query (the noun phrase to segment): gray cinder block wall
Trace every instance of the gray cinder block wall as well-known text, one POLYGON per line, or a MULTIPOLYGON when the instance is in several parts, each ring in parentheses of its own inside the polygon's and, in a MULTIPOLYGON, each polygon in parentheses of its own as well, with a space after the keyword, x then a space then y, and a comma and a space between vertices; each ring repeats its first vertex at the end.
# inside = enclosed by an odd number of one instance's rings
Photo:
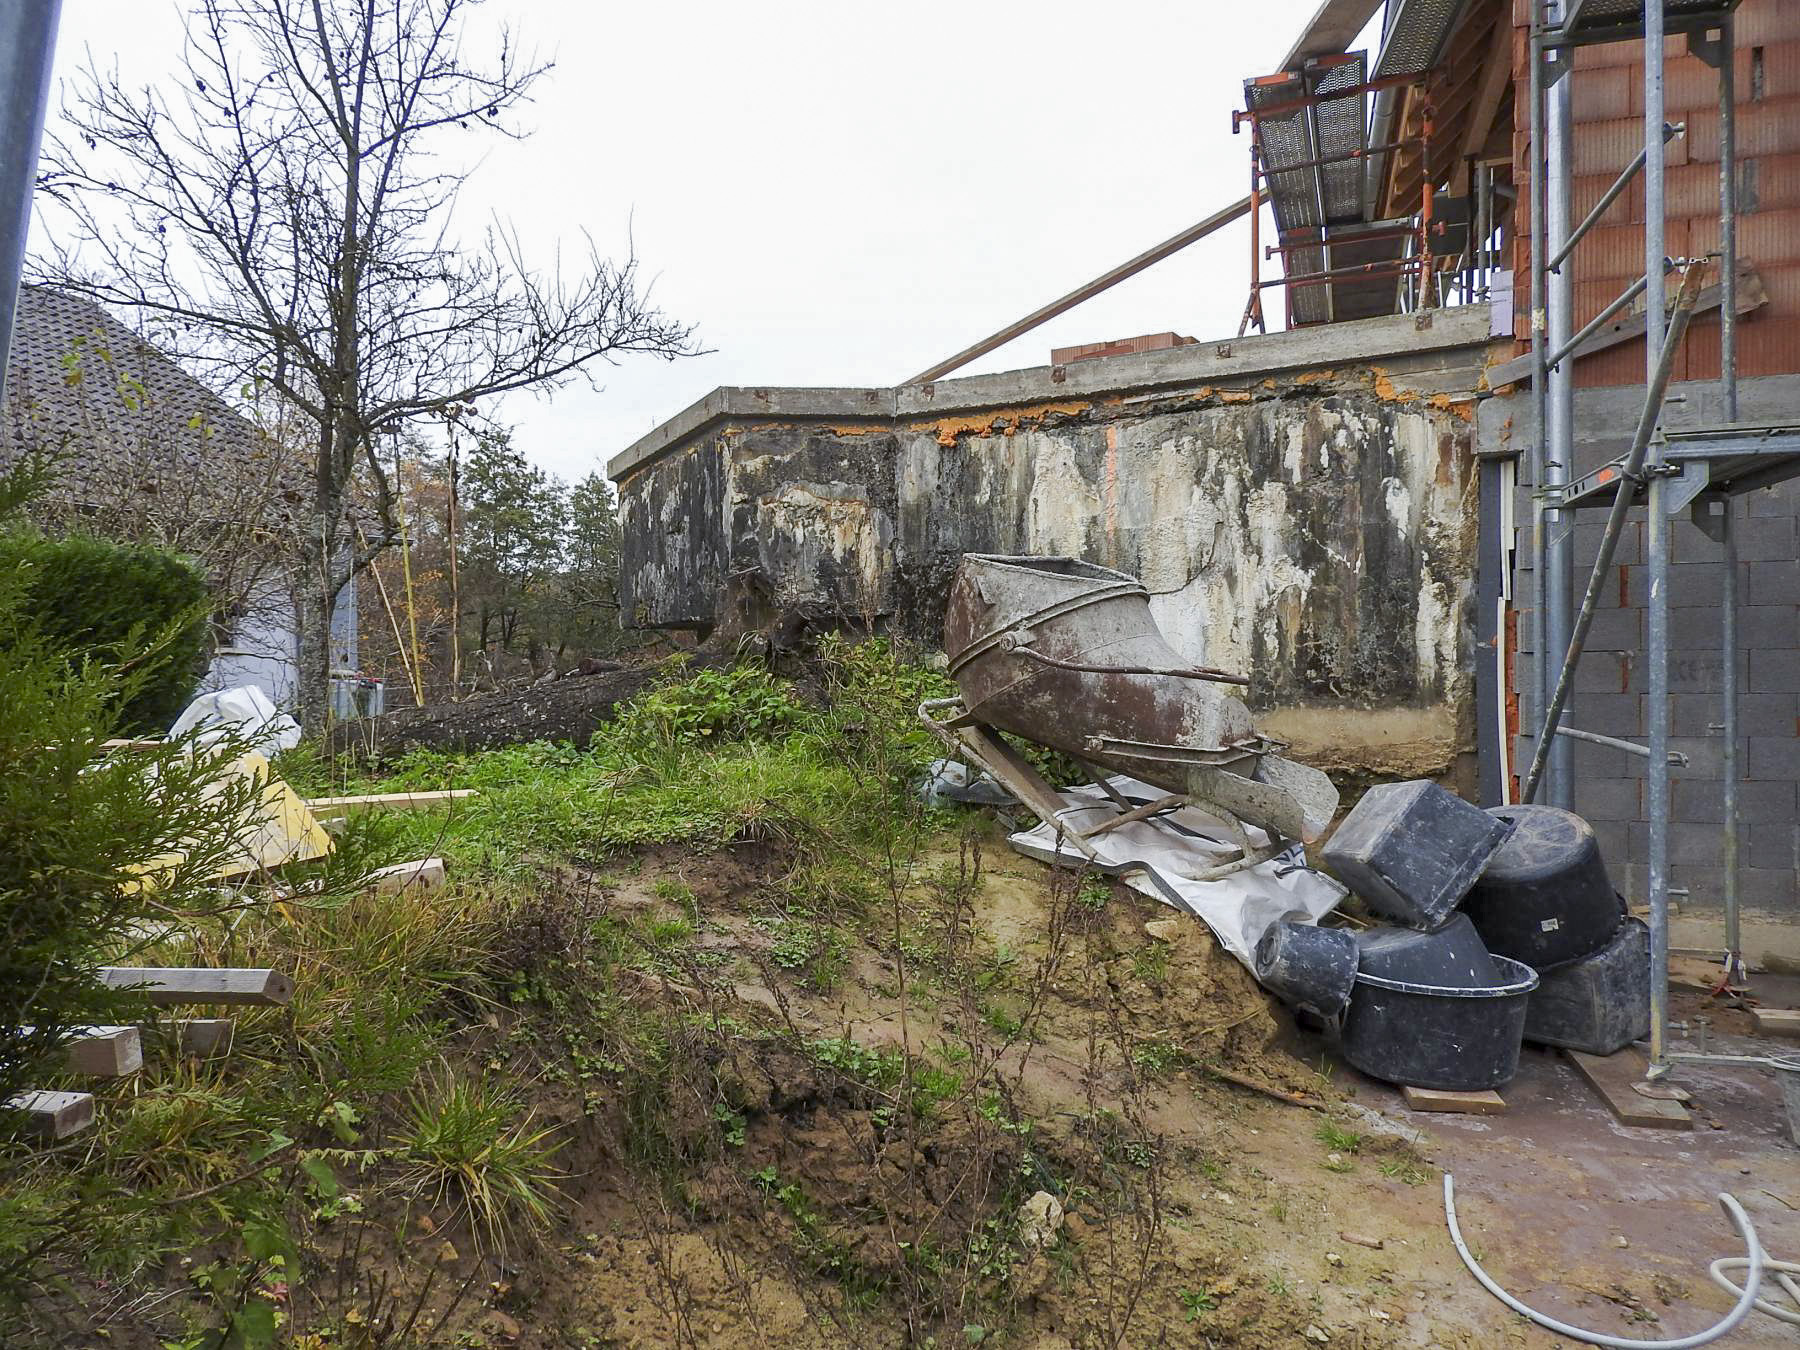
MULTIPOLYGON (((1746 910, 1789 918, 1800 914, 1800 482, 1791 481, 1731 499, 1738 553, 1738 631, 1740 819, 1739 893, 1746 910)), ((1722 547, 1685 513, 1671 521, 1670 678, 1671 746, 1689 761, 1672 771, 1670 850, 1671 886, 1688 891, 1677 899, 1685 913, 1718 911, 1723 895, 1722 547)), ((1565 724, 1642 742, 1648 736, 1645 511, 1633 510, 1603 587, 1565 724)), ((1574 747, 1574 807, 1594 824, 1618 884, 1635 903, 1647 899, 1646 761, 1610 748, 1578 742, 1574 747)), ((1521 777, 1535 747, 1531 732, 1541 719, 1536 698, 1535 653, 1531 651, 1531 493, 1521 452, 1514 506, 1513 594, 1518 613, 1515 677, 1521 700, 1513 766, 1521 777)), ((1641 389, 1581 390, 1577 405, 1577 477, 1625 451, 1641 389)), ((1800 376, 1743 380, 1740 420, 1771 421, 1800 414, 1800 376)), ((1530 432, 1529 394, 1491 401, 1483 411, 1484 449, 1526 445, 1530 432)), ((1664 418, 1668 426, 1716 425, 1721 421, 1716 384, 1675 385, 1664 418)), ((1577 608, 1604 530, 1604 509, 1577 512, 1573 527, 1577 608)))

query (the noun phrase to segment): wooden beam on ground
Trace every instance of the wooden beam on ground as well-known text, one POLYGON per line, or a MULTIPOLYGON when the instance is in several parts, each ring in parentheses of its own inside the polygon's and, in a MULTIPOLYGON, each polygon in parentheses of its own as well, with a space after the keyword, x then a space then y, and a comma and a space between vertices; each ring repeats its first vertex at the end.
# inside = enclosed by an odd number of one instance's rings
POLYGON ((380 894, 394 894, 410 889, 429 890, 441 887, 446 881, 446 864, 442 857, 431 857, 376 869, 365 879, 364 888, 380 894))
POLYGON ((36 1137, 53 1141, 63 1139, 89 1126, 94 1118, 95 1103, 92 1094, 71 1092, 32 1091, 15 1095, 0 1103, 0 1108, 25 1113, 24 1131, 36 1137))
POLYGON ((1402 1093, 1407 1108, 1414 1111, 1487 1115, 1505 1113, 1508 1105, 1496 1091, 1488 1090, 1471 1092, 1440 1090, 1403 1086, 1402 1093))
POLYGON ((1800 1037, 1800 1010, 1791 1009, 1753 1008, 1751 1012, 1757 1031, 1761 1034, 1796 1037, 1800 1037))
POLYGON ((308 800, 305 804, 315 818, 321 820, 344 817, 364 811, 413 810, 429 810, 476 797, 480 794, 474 789, 447 790, 355 795, 326 797, 308 800))
POLYGON ((111 988, 129 988, 155 1006, 195 1004, 282 1006, 292 998, 293 980, 281 971, 265 968, 150 968, 104 967, 99 972, 102 982, 111 988))
POLYGON ((121 1077, 137 1072, 144 1063, 139 1029, 133 1026, 94 1026, 78 1029, 67 1043, 67 1068, 71 1073, 108 1077, 121 1077))
POLYGON ((1604 1058, 1569 1049, 1563 1052, 1577 1071, 1592 1087, 1622 1124, 1647 1128, 1692 1130, 1692 1117, 1685 1107, 1676 1101, 1646 1097, 1634 1090, 1634 1085, 1644 1080, 1647 1066, 1643 1055, 1634 1049, 1625 1049, 1604 1058))
POLYGON ((234 1023, 232 1018, 178 1019, 173 1028, 178 1052, 183 1055, 203 1059, 217 1058, 229 1054, 234 1038, 234 1023))

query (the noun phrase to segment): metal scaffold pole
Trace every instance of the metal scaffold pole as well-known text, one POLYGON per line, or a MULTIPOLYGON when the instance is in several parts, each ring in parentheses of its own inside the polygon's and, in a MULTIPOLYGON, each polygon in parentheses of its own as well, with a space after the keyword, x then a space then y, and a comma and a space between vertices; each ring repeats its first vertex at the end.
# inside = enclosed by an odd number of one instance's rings
MULTIPOLYGON (((1543 488, 1548 426, 1548 341, 1546 317, 1546 186, 1544 66, 1544 4, 1533 4, 1529 43, 1528 114, 1529 139, 1530 311, 1529 327, 1533 365, 1532 395, 1537 434, 1530 444, 1529 474, 1532 506, 1530 616, 1529 632, 1536 670, 1534 720, 1542 719, 1548 706, 1551 687, 1550 660, 1544 615, 1546 552, 1543 488)), ((1536 757, 1542 758, 1543 742, 1536 747, 1536 757)), ((1522 800, 1532 800, 1529 787, 1522 800)))
MULTIPOLYGON (((1646 621, 1649 706, 1647 784, 1648 846, 1647 860, 1651 949, 1651 987, 1650 1074, 1667 1072, 1669 916, 1668 911, 1668 844, 1671 786, 1668 759, 1669 725, 1669 523, 1666 445, 1654 430, 1647 449, 1647 569, 1649 584, 1646 621)), ((1664 36, 1665 14, 1660 0, 1645 3, 1643 113, 1647 154, 1645 170, 1646 396, 1645 420, 1653 424, 1660 414, 1661 390, 1656 387, 1660 367, 1666 373, 1665 345, 1679 340, 1680 334, 1665 331, 1666 296, 1663 271, 1665 252, 1664 36)))
POLYGON ((61 0, 14 0, 0 6, 0 394, 4 393, 4 379, 20 281, 61 0))
MULTIPOLYGON (((1547 310, 1546 342, 1550 353, 1565 353, 1546 373, 1548 428, 1543 438, 1544 559, 1543 594, 1546 690, 1552 669, 1551 654, 1564 654, 1569 645, 1574 559, 1573 518, 1561 510, 1562 497, 1572 472, 1574 441, 1574 358, 1568 349, 1573 321, 1573 262, 1565 259, 1547 275, 1545 302, 1547 310)), ((1545 188, 1545 259, 1561 255, 1569 233, 1571 177, 1573 164, 1571 82, 1567 75, 1567 51, 1556 52, 1556 66, 1547 72, 1544 118, 1546 131, 1545 188)), ((1573 808, 1573 745, 1567 738, 1552 738, 1548 759, 1547 801, 1565 809, 1573 808)), ((1550 22, 1561 21, 1564 5, 1552 0, 1550 22)))
MULTIPOLYGON (((1724 561, 1721 640, 1722 654, 1723 813, 1722 864, 1726 934, 1724 963, 1727 982, 1743 979, 1739 878, 1739 695, 1737 665, 1738 631, 1738 562, 1733 500, 1725 496, 1720 527, 1724 561)), ((1718 47, 1720 119, 1720 169, 1719 186, 1721 279, 1720 362, 1722 413, 1727 424, 1739 420, 1736 366, 1736 281, 1735 48, 1733 20, 1727 15, 1720 24, 1718 47)))

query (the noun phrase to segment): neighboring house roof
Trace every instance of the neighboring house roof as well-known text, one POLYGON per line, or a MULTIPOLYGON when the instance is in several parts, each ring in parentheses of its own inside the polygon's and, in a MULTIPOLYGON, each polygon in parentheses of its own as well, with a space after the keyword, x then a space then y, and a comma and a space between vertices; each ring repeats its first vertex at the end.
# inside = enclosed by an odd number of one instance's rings
POLYGON ((57 494, 76 500, 107 501, 121 492, 184 504, 194 501, 196 485, 211 482, 222 488, 218 510, 232 502, 259 511, 268 522, 292 523, 304 508, 304 482, 293 466, 282 466, 276 444, 176 362, 93 301, 67 292, 36 286, 21 289, 0 417, 0 466, 36 449, 56 455, 57 494))

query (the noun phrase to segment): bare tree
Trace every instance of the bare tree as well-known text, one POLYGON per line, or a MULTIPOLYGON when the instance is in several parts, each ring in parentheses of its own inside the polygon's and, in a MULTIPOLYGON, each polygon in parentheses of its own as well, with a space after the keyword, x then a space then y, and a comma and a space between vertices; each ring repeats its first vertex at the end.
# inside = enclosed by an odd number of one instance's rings
POLYGON ((92 66, 75 85, 40 178, 53 250, 39 268, 51 282, 136 311, 185 356, 214 363, 225 377, 268 382, 306 425, 314 450, 311 513, 302 554, 309 583, 301 614, 302 717, 314 726, 322 719, 328 676, 327 622, 334 597, 393 537, 391 485, 378 440, 449 408, 513 390, 558 385, 624 353, 692 354, 691 330, 653 307, 633 256, 610 263, 591 244, 577 275, 531 268, 513 231, 496 223, 473 246, 462 247, 447 233, 471 133, 521 137, 513 118, 549 65, 521 56, 509 31, 479 35, 492 54, 484 67, 467 55, 466 21, 483 0, 197 0, 188 25, 180 85, 134 92, 92 66), (378 519, 360 542, 350 518, 351 486, 365 479, 378 519))

